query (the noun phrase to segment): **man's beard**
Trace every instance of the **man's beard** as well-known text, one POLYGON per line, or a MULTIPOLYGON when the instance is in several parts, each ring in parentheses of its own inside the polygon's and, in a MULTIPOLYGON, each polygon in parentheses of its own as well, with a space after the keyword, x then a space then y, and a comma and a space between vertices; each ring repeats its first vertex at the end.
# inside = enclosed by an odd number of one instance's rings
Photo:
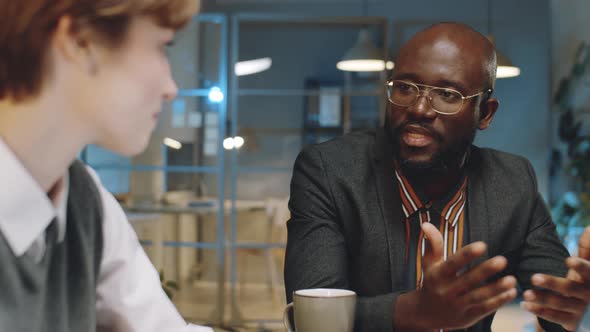
POLYGON ((406 121, 394 128, 387 119, 385 126, 393 145, 395 155, 404 174, 409 177, 421 176, 444 175, 450 170, 460 168, 469 149, 474 140, 477 128, 475 124, 468 133, 457 141, 445 147, 442 146, 444 139, 436 134, 430 125, 411 120, 406 121), (409 124, 421 126, 431 131, 434 135, 433 139, 435 139, 442 148, 434 154, 430 160, 424 161, 415 161, 403 159, 400 153, 401 134, 404 128, 409 124))

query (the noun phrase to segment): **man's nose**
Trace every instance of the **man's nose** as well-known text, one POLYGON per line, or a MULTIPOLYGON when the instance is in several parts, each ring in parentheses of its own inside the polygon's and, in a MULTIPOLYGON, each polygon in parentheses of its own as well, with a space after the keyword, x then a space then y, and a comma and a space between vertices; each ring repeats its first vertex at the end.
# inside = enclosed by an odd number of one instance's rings
POLYGON ((436 112, 432 109, 431 102, 431 98, 427 90, 420 90, 417 97, 416 101, 412 105, 407 108, 408 113, 409 113, 413 116, 421 118, 432 118, 436 116, 436 112))

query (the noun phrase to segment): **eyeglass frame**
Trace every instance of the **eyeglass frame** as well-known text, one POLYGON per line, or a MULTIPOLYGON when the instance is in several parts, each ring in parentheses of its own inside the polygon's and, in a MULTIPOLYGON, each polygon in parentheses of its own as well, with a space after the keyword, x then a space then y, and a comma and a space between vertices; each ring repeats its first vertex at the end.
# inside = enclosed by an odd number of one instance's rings
POLYGON ((487 99, 493 94, 493 89, 489 88, 472 95, 465 96, 459 91, 455 89, 433 86, 429 85, 410 82, 402 80, 396 80, 390 79, 385 83, 387 98, 389 102, 397 106, 404 107, 409 107, 415 105, 422 95, 427 98, 430 108, 435 112, 439 114, 448 115, 452 115, 460 113, 465 104, 466 100, 488 93, 487 99), (436 109, 432 105, 432 98, 429 94, 433 89, 437 89, 446 90, 450 91, 455 92, 461 97, 461 104, 456 112, 448 113, 442 112, 436 109), (389 88, 393 82, 401 82, 413 86, 417 88, 418 92, 415 99, 411 104, 407 105, 401 105, 396 103, 392 101, 390 92, 389 88), (429 88, 427 89, 421 89, 421 87, 429 88), (423 95, 423 91, 427 93, 423 95))

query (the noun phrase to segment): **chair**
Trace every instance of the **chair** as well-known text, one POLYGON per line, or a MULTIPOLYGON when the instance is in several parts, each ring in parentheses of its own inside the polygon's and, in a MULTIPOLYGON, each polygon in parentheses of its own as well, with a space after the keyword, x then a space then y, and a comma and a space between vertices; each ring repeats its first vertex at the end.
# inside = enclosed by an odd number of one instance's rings
MULTIPOLYGON (((290 216, 288 208, 288 198, 284 199, 268 198, 266 202, 265 216, 266 232, 264 235, 264 242, 269 247, 259 248, 237 248, 235 252, 236 256, 243 255, 242 259, 239 262, 239 271, 245 271, 248 256, 262 256, 265 260, 267 280, 268 285, 274 304, 280 304, 283 297, 282 291, 279 292, 281 281, 280 273, 284 264, 284 253, 286 241, 286 222, 290 216), (280 267, 276 264, 277 260, 281 262, 280 267)), ((243 297, 245 278, 239 278, 240 296, 243 297)))

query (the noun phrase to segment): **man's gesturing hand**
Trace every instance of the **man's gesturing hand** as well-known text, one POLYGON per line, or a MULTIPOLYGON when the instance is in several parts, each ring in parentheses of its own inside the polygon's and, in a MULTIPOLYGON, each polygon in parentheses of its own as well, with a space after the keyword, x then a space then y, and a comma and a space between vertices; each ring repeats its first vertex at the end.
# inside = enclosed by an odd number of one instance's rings
POLYGON ((423 258, 423 287, 416 291, 400 295, 397 300, 394 320, 396 328, 400 330, 443 329, 457 329, 469 327, 516 297, 516 279, 512 276, 507 276, 489 284, 483 284, 486 280, 506 268, 508 262, 504 257, 498 256, 490 259, 468 270, 468 265, 485 253, 487 247, 485 243, 479 242, 472 243, 458 251, 443 262, 443 240, 441 234, 432 224, 422 223, 422 229, 427 240, 426 252, 423 258))
POLYGON ((566 261, 566 265, 569 269, 566 277, 562 278, 544 274, 536 274, 532 276, 532 284, 543 289, 529 290, 525 291, 522 306, 529 311, 538 316, 545 319, 562 325, 566 330, 571 331, 575 330, 582 318, 586 308, 590 303, 590 227, 587 227, 579 239, 578 253, 579 257, 569 257, 566 261))

